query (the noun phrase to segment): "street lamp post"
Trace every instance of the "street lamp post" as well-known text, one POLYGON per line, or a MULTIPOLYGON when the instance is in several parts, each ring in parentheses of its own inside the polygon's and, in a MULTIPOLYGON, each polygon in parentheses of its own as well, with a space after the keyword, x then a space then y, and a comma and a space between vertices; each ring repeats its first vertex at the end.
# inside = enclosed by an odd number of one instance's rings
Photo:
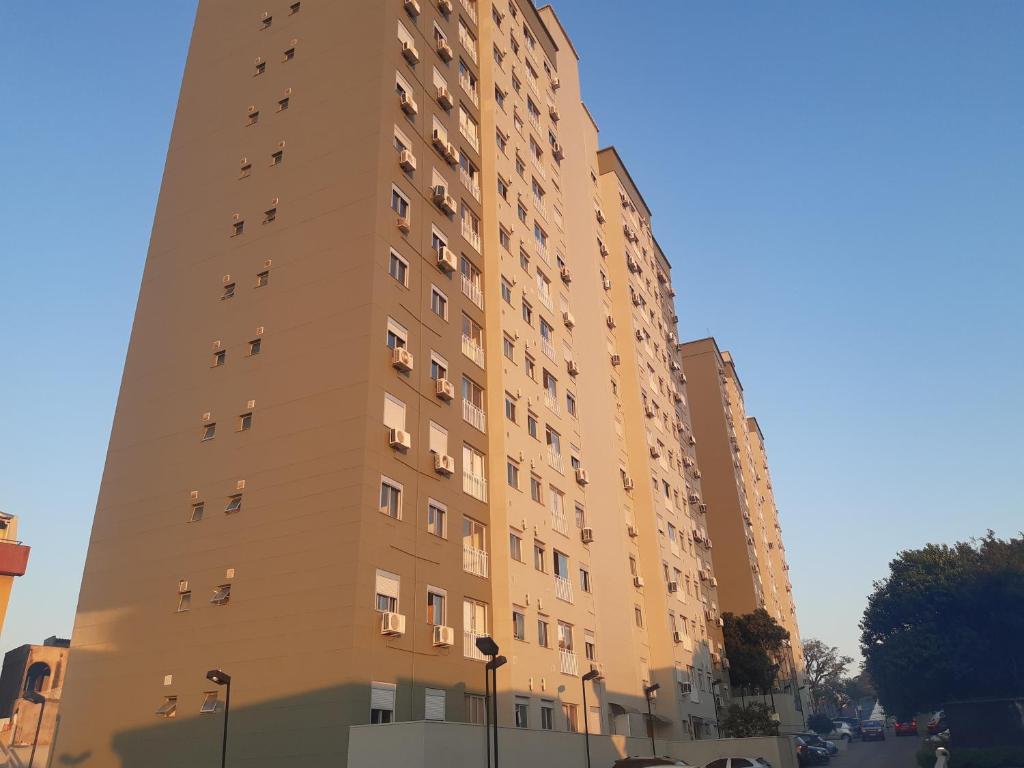
POLYGON ((492 714, 493 742, 494 758, 494 768, 499 768, 498 729, 497 686, 497 669, 507 663, 507 658, 503 656, 499 655, 491 659, 486 665, 487 669, 491 670, 492 678, 491 684, 492 692, 492 703, 493 707, 492 714))
POLYGON ((719 738, 722 738, 720 722, 720 708, 719 695, 716 689, 717 687, 722 685, 722 680, 713 680, 712 685, 712 693, 715 707, 716 729, 719 738))
POLYGON ((32 768, 37 747, 46 703, 46 698, 38 692, 32 691, 24 691, 23 698, 31 703, 40 705, 40 710, 32 748, 28 764, 28 768, 32 768))
POLYGON ((652 752, 652 757, 656 756, 656 751, 654 731, 654 726, 651 702, 653 697, 660 688, 660 684, 656 683, 644 687, 643 691, 646 699, 648 712, 648 727, 651 740, 652 752))
POLYGON ((589 742, 589 712, 587 707, 586 688, 586 682, 596 679, 601 675, 599 669, 593 669, 582 676, 581 681, 583 709, 583 715, 585 730, 586 762, 587 768, 591 768, 591 760, 589 742))
MULTIPOLYGON (((498 655, 500 649, 496 642, 489 635, 476 638, 475 644, 478 650, 483 654, 491 657, 485 666, 485 745, 487 742, 486 735, 491 720, 493 719, 493 734, 494 768, 498 768, 499 761, 498 750, 497 709, 496 695, 497 691, 496 672, 497 668, 507 663, 507 658, 498 655), (492 674, 493 691, 488 691, 488 671, 492 674), (493 718, 489 714, 493 705, 493 718)), ((491 768, 490 748, 487 748, 487 768, 491 768)))
POLYGON ((226 768, 226 753, 228 729, 228 721, 230 705, 231 676, 220 669, 214 669, 207 672, 206 678, 217 685, 224 685, 226 688, 224 718, 222 744, 222 755, 221 768, 226 768))

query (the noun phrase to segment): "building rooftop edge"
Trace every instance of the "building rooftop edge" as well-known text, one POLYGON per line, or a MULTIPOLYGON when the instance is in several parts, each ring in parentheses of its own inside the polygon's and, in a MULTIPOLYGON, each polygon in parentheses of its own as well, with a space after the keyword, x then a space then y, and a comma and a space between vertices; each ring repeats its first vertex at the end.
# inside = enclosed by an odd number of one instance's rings
POLYGON ((610 155, 614 157, 615 164, 622 169, 622 171, 630 185, 636 193, 647 214, 648 218, 653 218, 653 213, 635 181, 629 171, 615 145, 610 145, 597 151, 599 161, 602 155, 610 155))
MULTIPOLYGON (((554 19, 575 57, 579 62, 580 56, 571 39, 560 19, 552 4, 548 3, 537 8, 538 13, 545 11, 549 11, 554 19)), ((550 30, 546 30, 550 36, 550 30)), ((556 50, 558 49, 556 43, 556 50)))

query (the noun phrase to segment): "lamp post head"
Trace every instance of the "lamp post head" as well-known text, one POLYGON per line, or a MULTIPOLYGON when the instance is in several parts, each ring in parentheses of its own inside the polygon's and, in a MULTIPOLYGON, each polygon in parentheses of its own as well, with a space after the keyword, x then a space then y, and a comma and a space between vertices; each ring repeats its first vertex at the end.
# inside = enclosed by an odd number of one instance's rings
POLYGON ((597 669, 592 669, 592 670, 583 675, 582 678, 583 681, 588 681, 596 679, 600 676, 600 671, 597 669))
POLYGON ((231 681, 231 676, 219 669, 214 669, 207 672, 206 678, 218 685, 229 685, 231 681))
POLYGON ((496 656, 486 663, 486 668, 490 670, 495 670, 507 663, 507 658, 503 656, 500 655, 496 656))
POLYGON ((46 698, 36 691, 27 690, 22 693, 22 698, 34 704, 45 704, 46 698))
POLYGON ((482 653, 489 656, 496 656, 499 652, 499 647, 495 641, 489 636, 481 636, 476 639, 475 644, 478 650, 482 653))
POLYGON ((646 697, 649 697, 653 694, 660 689, 660 684, 656 683, 644 687, 643 690, 646 697))

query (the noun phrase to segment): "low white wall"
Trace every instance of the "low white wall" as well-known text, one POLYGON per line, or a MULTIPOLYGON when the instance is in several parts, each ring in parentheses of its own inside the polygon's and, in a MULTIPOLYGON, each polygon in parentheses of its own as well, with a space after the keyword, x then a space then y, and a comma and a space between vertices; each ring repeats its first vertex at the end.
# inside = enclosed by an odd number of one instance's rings
MULTIPOLYGON (((484 727, 476 725, 438 721, 421 721, 374 725, 350 726, 348 768, 376 768, 383 765, 407 768, 444 768, 485 765, 484 727)), ((508 728, 499 728, 499 751, 502 764, 519 768, 586 768, 585 735, 566 732, 508 728)), ((796 768, 796 761, 790 740, 785 738, 762 737, 746 739, 703 740, 680 742, 656 740, 657 754, 670 756, 698 766, 720 757, 733 756, 763 756, 776 768, 796 768)), ((622 736, 590 735, 590 751, 592 768, 610 768, 616 759, 629 755, 651 755, 650 739, 622 736)))

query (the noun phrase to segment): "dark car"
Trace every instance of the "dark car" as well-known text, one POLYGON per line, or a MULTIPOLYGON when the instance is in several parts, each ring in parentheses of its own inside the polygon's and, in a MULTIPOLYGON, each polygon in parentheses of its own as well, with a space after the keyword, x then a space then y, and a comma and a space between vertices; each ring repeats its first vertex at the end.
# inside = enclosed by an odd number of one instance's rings
POLYGON ((796 736, 794 740, 799 766, 820 765, 827 765, 829 762, 829 755, 827 750, 808 744, 803 738, 796 736))
POLYGON ((689 766, 686 762, 665 757, 642 757, 637 756, 623 758, 618 760, 613 764, 612 768, 646 768, 662 766, 689 766))
POLYGON ((866 720, 861 723, 861 732, 863 741, 876 740, 885 740, 886 738, 884 721, 879 720, 866 720))
POLYGON ((819 734, 812 732, 795 734, 804 740, 809 746, 822 748, 826 750, 830 756, 838 753, 838 747, 832 742, 823 738, 819 734))
POLYGON ((909 721, 897 721, 894 726, 895 736, 904 736, 908 735, 912 736, 917 734, 917 723, 915 718, 909 721))

